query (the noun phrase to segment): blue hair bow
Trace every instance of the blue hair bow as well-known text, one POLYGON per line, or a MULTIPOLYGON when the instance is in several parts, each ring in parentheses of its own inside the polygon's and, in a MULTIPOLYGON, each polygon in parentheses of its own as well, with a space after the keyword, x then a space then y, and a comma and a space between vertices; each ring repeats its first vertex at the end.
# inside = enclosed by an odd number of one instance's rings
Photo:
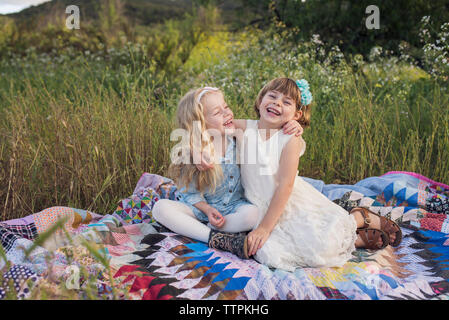
POLYGON ((307 80, 303 79, 299 80, 297 80, 296 83, 301 92, 301 104, 304 105, 308 105, 312 102, 313 98, 311 93, 309 89, 309 84, 307 80))

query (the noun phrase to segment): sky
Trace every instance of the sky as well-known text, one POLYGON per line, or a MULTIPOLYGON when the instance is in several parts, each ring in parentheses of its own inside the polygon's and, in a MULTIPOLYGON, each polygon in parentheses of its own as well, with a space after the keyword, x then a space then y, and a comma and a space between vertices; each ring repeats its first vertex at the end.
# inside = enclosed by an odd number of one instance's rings
POLYGON ((25 8, 26 8, 32 5, 36 5, 44 2, 51 1, 49 0, 0 0, 0 14, 7 14, 9 13, 18 12, 25 8))

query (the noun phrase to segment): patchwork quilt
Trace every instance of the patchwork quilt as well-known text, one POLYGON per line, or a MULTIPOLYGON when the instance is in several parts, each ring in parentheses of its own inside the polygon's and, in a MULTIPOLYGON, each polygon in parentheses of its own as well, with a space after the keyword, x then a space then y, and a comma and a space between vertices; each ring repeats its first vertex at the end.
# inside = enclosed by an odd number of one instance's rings
POLYGON ((348 211, 357 206, 362 206, 396 221, 401 227, 405 239, 398 248, 389 247, 376 252, 360 249, 353 252, 353 257, 341 268, 299 268, 292 272, 268 268, 252 259, 242 260, 230 253, 209 248, 206 244, 174 233, 153 221, 151 211, 154 203, 162 198, 177 199, 177 188, 170 179, 145 172, 138 182, 133 194, 120 202, 114 212, 105 216, 80 209, 64 207, 52 207, 24 218, 0 222, 0 299, 193 299, 198 300, 315 299, 363 300, 394 299, 449 299, 449 186, 412 172, 389 172, 379 177, 370 177, 352 185, 325 184, 319 180, 303 177, 327 197, 348 211))

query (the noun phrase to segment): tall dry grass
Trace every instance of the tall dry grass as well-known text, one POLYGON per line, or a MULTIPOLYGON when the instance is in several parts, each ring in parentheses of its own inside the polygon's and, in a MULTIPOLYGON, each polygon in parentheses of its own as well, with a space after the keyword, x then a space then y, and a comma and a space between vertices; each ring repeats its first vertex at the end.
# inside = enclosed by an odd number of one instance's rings
POLYGON ((130 89, 129 99, 121 98, 116 91, 104 87, 92 81, 80 87, 76 86, 77 79, 70 83, 62 84, 61 91, 70 90, 70 95, 51 92, 45 84, 37 86, 26 80, 25 89, 16 96, 7 98, 7 105, 3 112, 1 149, 2 169, 2 220, 9 219, 39 211, 50 204, 85 208, 96 212, 109 213, 115 209, 117 202, 121 197, 131 194, 140 175, 145 171, 162 174, 169 163, 169 135, 173 127, 172 119, 159 108, 153 105, 153 92, 146 87, 130 89))
POLYGON ((323 55, 317 43, 304 43, 294 46, 271 34, 247 31, 232 35, 222 33, 202 38, 183 66, 173 73, 164 73, 150 64, 139 65, 134 51, 115 52, 121 62, 111 67, 110 60, 95 56, 72 60, 62 57, 55 59, 40 56, 16 60, 14 64, 2 64, 0 83, 0 208, 1 220, 20 217, 57 205, 81 208, 104 214, 113 212, 119 200, 130 195, 143 171, 166 175, 172 143, 168 138, 174 126, 174 114, 178 101, 190 88, 205 85, 219 86, 224 92, 227 100, 237 118, 254 118, 253 104, 259 90, 269 80, 280 75, 309 80, 314 98, 311 128, 304 132, 307 148, 299 166, 300 175, 335 183, 351 184, 370 176, 377 176, 391 170, 414 171, 439 181, 449 183, 449 96, 447 88, 418 68, 391 57, 369 61, 346 57, 336 49, 323 55))

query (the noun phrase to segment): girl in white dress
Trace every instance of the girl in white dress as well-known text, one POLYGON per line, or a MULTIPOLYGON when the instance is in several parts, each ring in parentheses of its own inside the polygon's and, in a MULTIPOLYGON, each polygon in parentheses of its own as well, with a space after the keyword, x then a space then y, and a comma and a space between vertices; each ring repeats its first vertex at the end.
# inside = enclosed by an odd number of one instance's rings
POLYGON ((398 245, 400 238, 400 228, 390 220, 379 216, 363 208, 355 208, 351 214, 333 202, 297 175, 299 159, 305 152, 306 144, 303 138, 285 134, 280 130, 285 123, 293 119, 298 121, 305 129, 310 123, 310 103, 312 98, 307 81, 303 80, 297 81, 287 78, 279 78, 271 81, 260 92, 254 106, 259 116, 259 120, 239 120, 235 126, 244 129, 243 139, 239 139, 239 147, 241 178, 246 198, 258 207, 261 214, 255 228, 248 234, 248 256, 254 255, 255 260, 268 266, 292 271, 298 267, 337 267, 347 263, 356 247, 372 249, 381 249, 390 244, 398 245))

